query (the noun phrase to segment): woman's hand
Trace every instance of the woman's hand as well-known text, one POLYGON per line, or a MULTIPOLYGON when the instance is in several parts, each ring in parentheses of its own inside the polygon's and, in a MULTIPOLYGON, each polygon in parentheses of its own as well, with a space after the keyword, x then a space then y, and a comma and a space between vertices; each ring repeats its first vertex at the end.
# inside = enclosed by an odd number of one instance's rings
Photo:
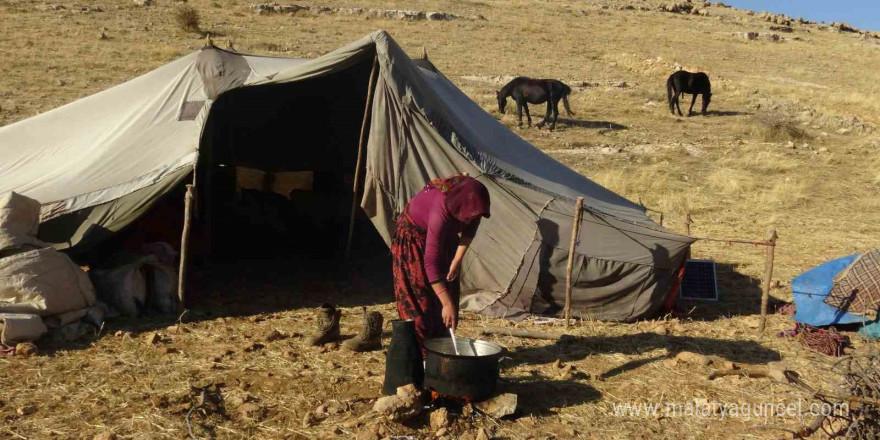
POLYGON ((437 295, 442 305, 441 314, 441 318, 444 325, 445 326, 454 330, 457 326, 457 309, 458 305, 453 301, 453 299, 442 282, 432 283, 432 287, 437 295))
POLYGON ((453 260, 450 267, 446 280, 447 282, 451 282, 458 278, 460 272, 461 262, 460 260, 453 260))
POLYGON ((457 327, 457 315, 454 304, 450 303, 444 304, 442 308, 442 314, 441 312, 443 322, 446 327, 451 329, 454 331, 457 327))

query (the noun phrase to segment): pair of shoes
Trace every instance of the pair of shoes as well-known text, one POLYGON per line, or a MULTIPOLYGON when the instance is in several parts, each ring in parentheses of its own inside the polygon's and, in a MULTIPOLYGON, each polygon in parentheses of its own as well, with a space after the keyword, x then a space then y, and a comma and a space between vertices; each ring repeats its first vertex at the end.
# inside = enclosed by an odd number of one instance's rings
MULTIPOLYGON (((342 343, 342 347, 358 352, 372 351, 381 348, 381 340, 383 321, 383 317, 379 312, 373 311, 368 313, 365 307, 363 308, 364 322, 361 332, 353 338, 342 343)), ((316 346, 338 341, 340 337, 339 321, 341 316, 341 312, 329 304, 324 303, 317 313, 317 331, 310 339, 311 345, 316 346)))

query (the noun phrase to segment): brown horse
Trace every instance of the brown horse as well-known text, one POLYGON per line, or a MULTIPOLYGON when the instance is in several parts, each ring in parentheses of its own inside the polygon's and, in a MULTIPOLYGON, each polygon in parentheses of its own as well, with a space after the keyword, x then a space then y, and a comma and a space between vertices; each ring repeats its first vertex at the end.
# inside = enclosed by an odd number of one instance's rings
POLYGON ((496 92, 500 114, 504 114, 508 95, 517 103, 518 126, 522 127, 522 111, 524 107, 529 127, 532 122, 527 104, 538 104, 547 102, 547 109, 544 119, 536 125, 539 129, 547 122, 553 112, 553 119, 550 123, 550 130, 554 129, 559 116, 558 105, 559 100, 562 100, 568 117, 574 116, 568 104, 567 96, 571 93, 571 88, 560 81, 553 79, 533 79, 525 77, 517 77, 504 86, 501 90, 496 92))

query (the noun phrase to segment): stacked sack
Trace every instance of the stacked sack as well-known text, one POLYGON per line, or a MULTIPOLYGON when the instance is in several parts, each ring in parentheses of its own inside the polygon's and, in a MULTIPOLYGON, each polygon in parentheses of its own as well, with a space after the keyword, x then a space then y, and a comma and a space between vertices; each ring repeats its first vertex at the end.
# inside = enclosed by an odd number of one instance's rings
POLYGON ((71 338, 82 334, 88 328, 80 321, 89 314, 90 308, 96 308, 91 315, 95 316, 99 308, 95 290, 87 274, 67 256, 37 239, 41 206, 39 202, 11 191, 0 196, 0 325, 0 343, 8 345, 35 340, 44 335, 50 328, 71 338))

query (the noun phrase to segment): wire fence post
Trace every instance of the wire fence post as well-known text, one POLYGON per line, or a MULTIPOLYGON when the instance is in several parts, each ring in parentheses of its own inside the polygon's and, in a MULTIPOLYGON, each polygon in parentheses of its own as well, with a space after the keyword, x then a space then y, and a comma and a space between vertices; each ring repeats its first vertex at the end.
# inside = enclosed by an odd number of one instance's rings
POLYGON ((571 313, 572 273, 574 256, 583 208, 584 197, 578 197, 576 201, 575 211, 570 242, 567 267, 566 270, 566 279, 565 302, 564 312, 565 326, 569 327, 570 323, 571 313))
POLYGON ((775 252, 775 248, 778 237, 776 229, 771 229, 768 233, 765 266, 765 271, 761 304, 761 319, 759 329, 759 336, 763 335, 766 327, 766 317, 774 265, 775 252))

